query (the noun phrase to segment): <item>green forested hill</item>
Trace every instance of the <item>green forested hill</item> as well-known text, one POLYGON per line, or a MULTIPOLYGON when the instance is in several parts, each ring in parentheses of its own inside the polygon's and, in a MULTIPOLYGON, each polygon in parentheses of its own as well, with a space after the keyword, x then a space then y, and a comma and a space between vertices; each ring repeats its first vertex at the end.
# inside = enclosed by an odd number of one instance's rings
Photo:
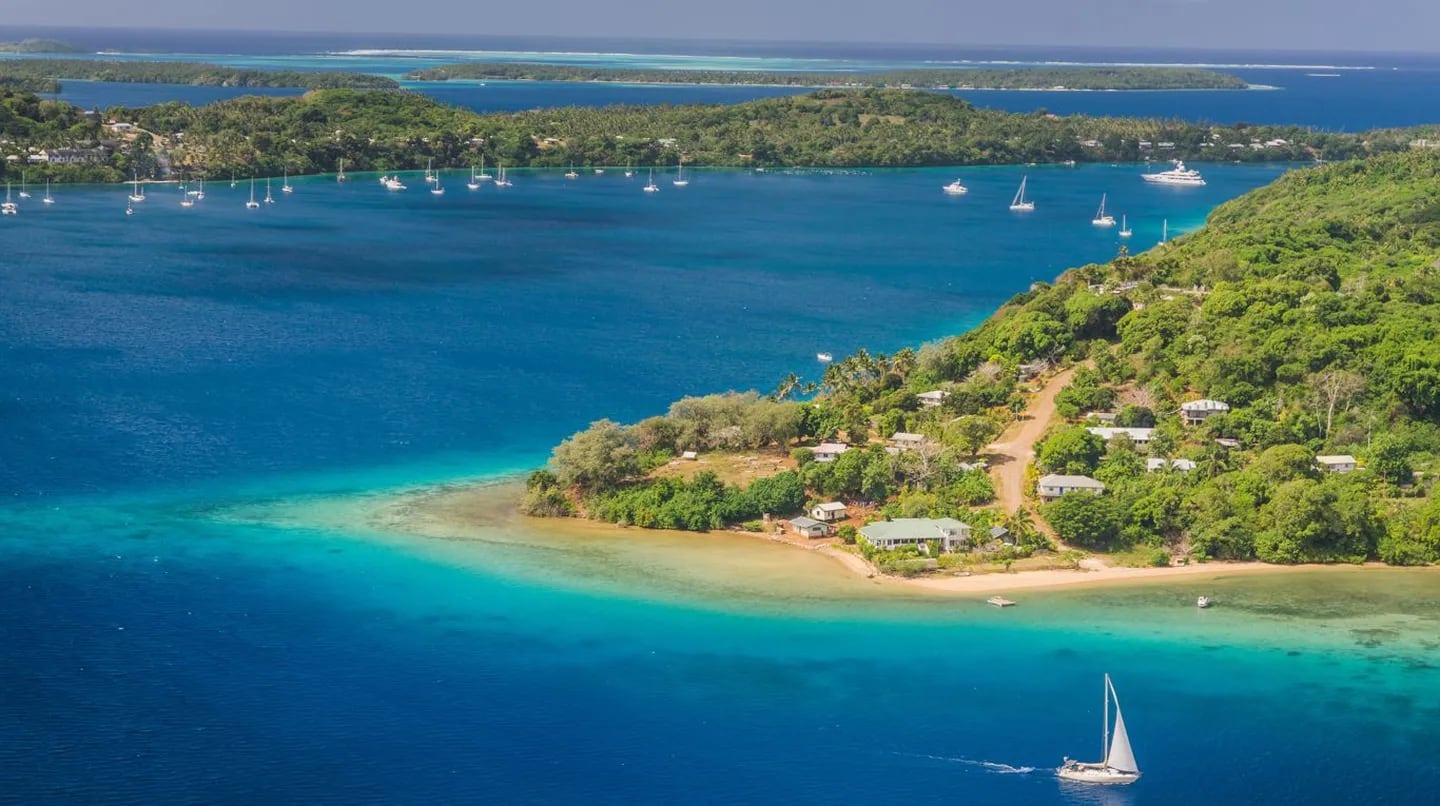
MULTIPOLYGON (((1078 366, 1072 382, 1057 396, 1058 422, 1037 447, 1037 473, 1088 474, 1109 486, 1105 496, 1069 495, 1038 509, 1066 542, 1089 549, 1148 549, 1157 560, 1176 550, 1204 557, 1282 562, 1383 560, 1394 563, 1440 562, 1440 495, 1434 495, 1434 473, 1440 470, 1440 153, 1413 151, 1296 171, 1216 210, 1203 230, 1140 255, 1076 269, 1018 296, 973 332, 892 356, 852 355, 829 366, 815 400, 794 404, 752 402, 712 421, 752 436, 741 448, 844 437, 852 442, 902 431, 924 433, 939 447, 931 458, 853 450, 855 467, 801 475, 811 495, 889 499, 886 515, 956 515, 980 524, 994 516, 964 509, 989 497, 956 462, 974 452, 1024 405, 1018 396, 1020 365, 1078 366), (1086 412, 1115 411, 1119 425, 1156 429, 1148 446, 1119 437, 1107 443, 1087 430, 1086 412), (1179 405, 1198 398, 1220 399, 1232 408, 1197 425, 1183 425, 1179 405), (1316 454, 1356 455, 1361 468, 1347 474, 1322 472, 1316 454), (792 405, 783 429, 748 428, 750 420, 770 422, 765 406, 792 405), (1146 459, 1188 459, 1194 470, 1147 472, 1146 459), (936 388, 951 393, 939 407, 924 408, 915 395, 936 388)), ((692 499, 694 490, 636 492, 632 485, 654 452, 716 447, 693 435, 693 405, 627 429, 603 422, 556 449, 554 475, 535 478, 529 505, 557 505, 554 488, 573 483, 593 502, 592 515, 630 520, 692 499)), ((793 376, 776 391, 781 400, 796 387, 793 376)))

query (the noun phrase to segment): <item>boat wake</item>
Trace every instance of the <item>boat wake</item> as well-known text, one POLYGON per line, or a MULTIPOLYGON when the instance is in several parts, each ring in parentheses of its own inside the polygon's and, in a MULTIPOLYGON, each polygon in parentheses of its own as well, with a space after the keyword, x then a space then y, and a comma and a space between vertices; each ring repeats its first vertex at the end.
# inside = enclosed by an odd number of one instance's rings
POLYGON ((1034 772, 1037 768, 1033 766, 1014 766, 998 762, 970 759, 962 757, 950 757, 925 754, 900 754, 896 755, 910 755, 914 757, 959 764, 981 768, 995 774, 1014 775, 1024 775, 1034 772))

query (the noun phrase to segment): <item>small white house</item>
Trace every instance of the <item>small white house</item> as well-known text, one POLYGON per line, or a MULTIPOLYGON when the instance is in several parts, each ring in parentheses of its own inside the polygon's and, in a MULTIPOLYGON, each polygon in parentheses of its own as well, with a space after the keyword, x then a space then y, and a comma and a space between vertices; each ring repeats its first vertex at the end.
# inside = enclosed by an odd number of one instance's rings
POLYGON ((917 449, 923 446, 929 441, 926 436, 919 434, 904 432, 896 432, 891 436, 890 441, 893 447, 903 450, 917 449))
POLYGON ((810 511, 810 516, 817 521, 829 523, 846 519, 849 515, 845 504, 838 502, 827 502, 814 505, 810 511))
POLYGON ((1152 440, 1154 428, 1126 427, 1106 427, 1102 426, 1086 428, 1090 433, 1098 435, 1107 442, 1116 437, 1123 434, 1127 436, 1137 445, 1146 445, 1152 440))
POLYGON ((696 451, 683 451, 680 458, 687 461, 694 461, 698 460, 698 455, 696 451))
POLYGON ((1180 408, 1183 421, 1188 425, 1198 425, 1202 423, 1212 414, 1229 412, 1230 407, 1227 403, 1210 398, 1182 403, 1180 408))
POLYGON ((1182 473, 1188 473, 1195 469, 1196 463, 1191 460, 1180 458, 1169 460, 1157 457, 1152 457, 1147 459, 1146 466, 1147 472, 1159 472, 1169 468, 1182 473))
POLYGON ((966 546, 973 530, 969 524, 950 518, 931 519, 927 518, 901 518, 868 524, 860 529, 859 533, 874 546, 883 550, 890 550, 905 545, 927 545, 931 540, 939 541, 943 552, 953 552, 966 546))
POLYGON ((841 455, 851 449, 847 444, 834 442, 824 442, 811 449, 815 462, 825 463, 833 462, 841 455))
POLYGON ((807 517, 801 516, 789 521, 793 533, 809 538, 822 538, 828 536, 830 531, 830 526, 807 517))
POLYGON ((937 389, 918 394, 916 397, 922 407, 929 408, 937 407, 943 404, 944 400, 950 396, 950 392, 937 389))
POLYGON ((1093 494, 1102 494, 1106 488, 1102 482, 1087 476, 1079 475, 1066 475, 1050 474, 1040 478, 1037 487, 1039 496, 1046 501, 1057 499, 1069 493, 1078 491, 1093 494))
POLYGON ((1316 463, 1323 471, 1335 473, 1347 473, 1357 469, 1357 459, 1351 455, 1321 455, 1316 457, 1316 463))

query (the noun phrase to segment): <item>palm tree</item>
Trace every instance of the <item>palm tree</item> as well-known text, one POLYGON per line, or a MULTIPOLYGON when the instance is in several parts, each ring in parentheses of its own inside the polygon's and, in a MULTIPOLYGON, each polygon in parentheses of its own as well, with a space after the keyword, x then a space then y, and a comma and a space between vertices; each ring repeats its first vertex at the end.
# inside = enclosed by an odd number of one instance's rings
POLYGON ((779 385, 773 394, 773 398, 778 401, 784 401, 802 388, 802 382, 796 374, 791 372, 780 381, 779 385))

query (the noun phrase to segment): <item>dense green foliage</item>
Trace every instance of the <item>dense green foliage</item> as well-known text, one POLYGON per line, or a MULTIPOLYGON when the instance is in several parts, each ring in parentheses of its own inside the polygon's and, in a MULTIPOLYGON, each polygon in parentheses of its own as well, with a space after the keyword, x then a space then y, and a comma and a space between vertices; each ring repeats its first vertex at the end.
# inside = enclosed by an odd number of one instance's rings
POLYGON ((979 474, 958 462, 985 439, 966 433, 988 421, 994 429, 1024 404, 1016 392, 1020 362, 1080 363, 1070 387, 1056 399, 1062 422, 1036 446, 1039 471, 1090 474, 1108 485, 1103 495, 1070 494, 1041 510, 1061 538, 1077 547, 1126 551, 1138 562, 1162 562, 1171 553, 1283 563, 1381 561, 1403 564, 1440 562, 1440 502, 1431 481, 1440 469, 1440 154, 1418 150, 1295 171, 1214 211, 1204 229, 1139 256, 1122 253, 1109 264, 1082 267, 1015 297, 982 326, 967 334, 889 357, 858 353, 830 364, 820 384, 804 389, 792 375, 773 396, 781 401, 800 390, 819 394, 799 407, 797 440, 845 438, 855 443, 903 430, 930 437, 925 446, 891 455, 874 445, 851 450, 823 468, 798 450, 801 480, 814 496, 881 499, 886 517, 965 516, 967 506, 989 500, 979 474), (1078 419, 1091 410, 1116 408, 1116 425, 1155 428, 1143 447, 1120 435, 1106 442, 1078 419), (1179 405, 1200 397, 1224 400, 1231 408, 1195 425, 1181 423, 1179 405), (1362 467, 1349 473, 1325 472, 1316 454, 1354 454, 1362 467), (916 394, 937 388, 951 393, 936 407, 919 406, 916 394), (1166 468, 1149 473, 1146 459, 1167 459, 1166 468), (1167 465, 1176 457, 1194 462, 1193 471, 1167 465))
POLYGON ((369 74, 333 71, 302 71, 235 68, 212 64, 187 62, 147 62, 94 59, 27 59, 23 60, 0 60, 0 80, 47 82, 56 88, 42 91, 57 92, 56 80, 71 79, 114 82, 159 83, 236 87, 279 87, 313 89, 332 88, 375 89, 398 89, 398 83, 392 79, 369 74))
POLYGON ((861 73, 637 69, 544 64, 469 62, 415 70, 406 77, 418 81, 470 80, 506 80, 753 85, 809 87, 951 89, 1082 89, 1087 90, 1246 89, 1248 83, 1235 76, 1204 69, 1181 67, 1062 67, 1007 69, 922 69, 861 73))
POLYGON ((1406 148, 1413 134, 1402 132, 1357 135, 1320 133, 1293 127, 1209 126, 1172 121, 1069 117, 978 109, 959 99, 929 92, 892 90, 835 91, 722 106, 667 106, 547 109, 514 114, 479 115, 409 93, 319 90, 298 98, 247 97, 196 107, 172 102, 138 110, 116 109, 108 113, 162 135, 184 132, 183 144, 172 145, 176 162, 224 176, 237 171, 309 173, 334 170, 342 157, 353 171, 419 169, 432 158, 439 167, 468 166, 483 157, 511 166, 634 165, 675 164, 678 160, 709 165, 883 166, 990 164, 1099 160, 1137 160, 1146 156, 1254 160, 1307 160, 1317 153, 1329 158, 1406 148), (1226 144, 1285 139, 1285 145, 1232 152, 1226 144), (1140 150, 1140 141, 1174 144, 1165 150, 1140 150))
MULTIPOLYGON (((42 148, 76 145, 89 146, 97 144, 103 135, 99 119, 65 103, 42 99, 30 92, 9 90, 0 85, 0 140, 31 145, 42 148)), ((18 180, 23 170, 28 172, 30 177, 42 181, 47 177, 59 181, 117 181, 123 177, 124 159, 117 165, 30 165, 0 160, 0 179, 18 180)), ((0 151, 0 157, 12 154, 24 157, 24 149, 12 146, 0 151)))
POLYGON ((35 38, 28 38, 18 41, 0 42, 0 53, 21 54, 32 54, 49 53, 60 54, 83 53, 84 49, 75 46, 64 42, 51 39, 35 38))

